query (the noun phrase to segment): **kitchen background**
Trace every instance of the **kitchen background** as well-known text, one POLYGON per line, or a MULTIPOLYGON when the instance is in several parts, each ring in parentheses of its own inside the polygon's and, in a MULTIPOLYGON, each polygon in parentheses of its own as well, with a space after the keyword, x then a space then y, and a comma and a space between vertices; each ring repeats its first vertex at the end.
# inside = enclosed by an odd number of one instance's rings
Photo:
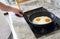
MULTIPOLYGON (((60 17, 60 6, 59 8, 60 4, 60 0, 56 1, 58 0, 30 0, 26 2, 20 3, 16 5, 16 0, 6 0, 6 3, 8 3, 8 5, 16 8, 21 9, 25 12, 39 7, 43 7, 42 6, 47 9, 51 12, 53 12, 56 16, 60 17)), ((11 30, 15 29, 13 30, 15 31, 11 33, 15 34, 13 33, 15 32, 16 35, 18 35, 13 37, 17 37, 19 39, 36 39, 34 35, 28 25, 24 19, 25 18, 20 18, 16 17, 12 12, 11 15, 10 15, 12 19, 13 25, 13 29, 11 29, 11 30)), ((60 37, 60 32, 56 32, 55 34, 47 36, 44 36, 38 39, 59 39, 60 37)), ((10 18, 6 17, 8 21, 8 19, 10 18)), ((3 2, 5 2, 4 0, 3 2)), ((1 1, 2 1, 3 0, 1 0, 1 1)))

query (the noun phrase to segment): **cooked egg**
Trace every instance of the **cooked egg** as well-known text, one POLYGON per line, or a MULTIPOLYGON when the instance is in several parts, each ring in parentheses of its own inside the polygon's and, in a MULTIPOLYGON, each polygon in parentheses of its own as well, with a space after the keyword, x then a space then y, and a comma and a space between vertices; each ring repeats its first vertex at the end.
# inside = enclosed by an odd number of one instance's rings
POLYGON ((37 23, 38 22, 41 20, 38 16, 36 19, 37 23))
POLYGON ((42 17, 38 17, 34 18, 32 22, 35 24, 40 24, 38 25, 42 24, 46 24, 52 22, 52 19, 50 17, 44 16, 40 16, 42 17))

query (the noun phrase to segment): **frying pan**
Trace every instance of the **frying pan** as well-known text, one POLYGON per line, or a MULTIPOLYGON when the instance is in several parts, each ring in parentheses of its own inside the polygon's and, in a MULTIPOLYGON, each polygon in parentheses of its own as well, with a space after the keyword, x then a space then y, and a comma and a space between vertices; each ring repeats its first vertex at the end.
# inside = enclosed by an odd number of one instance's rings
POLYGON ((49 26, 51 26, 54 22, 56 17, 53 13, 44 11, 43 12, 39 12, 31 14, 28 18, 29 22, 35 26, 38 27, 49 26), (46 16, 51 18, 52 20, 52 22, 45 24, 40 24, 40 25, 32 23, 33 19, 37 17, 41 17, 42 16, 46 16))

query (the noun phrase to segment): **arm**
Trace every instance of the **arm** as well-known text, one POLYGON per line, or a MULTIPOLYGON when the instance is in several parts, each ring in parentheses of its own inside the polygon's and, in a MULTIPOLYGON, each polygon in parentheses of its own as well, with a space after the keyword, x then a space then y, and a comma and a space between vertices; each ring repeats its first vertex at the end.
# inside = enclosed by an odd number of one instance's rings
POLYGON ((0 9, 4 11, 7 11, 14 12, 14 13, 19 15, 20 16, 23 14, 22 11, 12 7, 6 5, 0 2, 0 9))
POLYGON ((0 2, 0 9, 6 11, 11 11, 12 9, 12 7, 5 5, 4 4, 0 2))

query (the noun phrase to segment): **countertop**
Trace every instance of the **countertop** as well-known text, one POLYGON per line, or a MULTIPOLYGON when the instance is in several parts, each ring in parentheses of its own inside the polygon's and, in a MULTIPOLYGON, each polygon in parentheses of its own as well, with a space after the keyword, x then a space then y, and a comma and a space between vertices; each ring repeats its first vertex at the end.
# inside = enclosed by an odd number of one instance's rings
MULTIPOLYGON (((11 14, 12 16, 11 15, 13 23, 13 29, 10 29, 13 31, 14 28, 14 30, 13 34, 17 35, 15 36, 17 37, 13 36, 17 39, 37 39, 35 36, 34 35, 29 26, 25 20, 24 17, 18 18, 20 17, 17 17, 13 14, 11 14)), ((25 12, 32 9, 37 8, 42 6, 40 3, 40 2, 35 3, 37 2, 34 3, 30 5, 21 5, 22 10, 25 12)), ((38 39, 60 39, 60 31, 57 31, 52 34, 45 36, 45 35, 39 38, 38 39)), ((60 9, 55 9, 54 6, 52 10, 52 8, 48 8, 47 6, 44 6, 45 8, 49 10, 49 11, 54 13, 56 16, 60 17, 60 9)))
MULTIPOLYGON (((29 26, 26 22, 24 18, 23 17, 18 19, 13 17, 13 25, 15 26, 13 26, 16 33, 18 39, 36 39, 34 35, 29 26), (17 19, 17 20, 16 21, 16 19, 17 19)), ((60 31, 57 31, 52 34, 46 35, 48 36, 43 36, 37 39, 60 39, 60 31)), ((56 16, 60 17, 60 11, 53 11, 53 12, 56 16)), ((52 11, 51 10, 51 12, 52 12, 52 11)))

